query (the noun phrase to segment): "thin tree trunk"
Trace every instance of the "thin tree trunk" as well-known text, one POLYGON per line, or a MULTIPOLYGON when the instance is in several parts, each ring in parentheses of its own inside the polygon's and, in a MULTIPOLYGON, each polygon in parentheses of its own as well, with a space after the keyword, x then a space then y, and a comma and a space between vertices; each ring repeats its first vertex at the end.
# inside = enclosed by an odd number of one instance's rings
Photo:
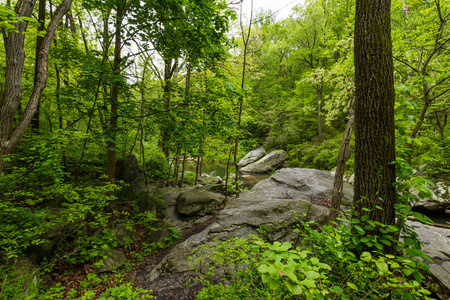
POLYGON ((228 196, 228 186, 229 172, 229 168, 231 157, 233 147, 230 147, 229 154, 227 162, 226 171, 225 189, 225 203, 227 202, 228 196))
POLYGON ((332 199, 330 213, 328 217, 328 224, 332 224, 336 219, 339 213, 340 209, 341 202, 343 194, 343 174, 344 176, 346 162, 348 158, 348 153, 354 122, 354 116, 353 109, 350 109, 349 112, 350 116, 345 129, 342 141, 341 142, 337 161, 337 165, 334 178, 334 185, 332 193, 332 199))
MULTIPOLYGON (((115 167, 117 143, 116 141, 117 133, 118 116, 119 92, 119 83, 115 82, 112 86, 111 97, 111 114, 108 131, 111 133, 109 135, 110 139, 107 143, 107 174, 109 182, 114 182, 115 178, 115 167)), ((121 57, 122 35, 121 30, 124 13, 124 9, 125 1, 120 1, 117 5, 117 13, 115 23, 115 37, 114 60, 113 73, 115 77, 119 77, 121 74, 120 66, 121 62, 121 57)))
MULTIPOLYGON (((38 31, 45 31, 45 26, 46 4, 46 0, 39 0, 39 4, 38 19, 39 24, 38 31)), ((31 127, 34 134, 39 134, 40 124, 40 100, 39 98, 36 111, 31 121, 31 127)), ((37 78, 36 76, 38 72, 37 68, 38 68, 39 51, 42 45, 43 41, 43 36, 36 36, 36 43, 35 66, 35 73, 34 84, 38 83, 37 82, 37 78)))
POLYGON ((318 124, 318 141, 321 142, 322 142, 323 138, 322 137, 322 120, 321 116, 322 108, 323 90, 323 84, 322 84, 318 87, 317 91, 318 97, 318 118, 317 116, 318 124))
POLYGON ((182 169, 180 181, 180 188, 182 188, 184 183, 185 166, 186 161, 187 157, 187 151, 186 147, 184 153, 183 158, 182 169))
POLYGON ((182 147, 180 144, 177 149, 176 155, 175 158, 174 175, 175 180, 174 185, 176 186, 178 185, 179 167, 179 158, 181 153, 181 149, 182 147))
MULTIPOLYGON (((251 2, 251 11, 249 25, 247 35, 245 38, 244 31, 242 21, 242 13, 241 16, 241 20, 240 24, 241 28, 241 32, 244 43, 244 50, 243 65, 241 83, 241 91, 243 91, 245 84, 246 63, 247 55, 247 51, 249 43, 250 38, 252 21, 253 13, 253 0, 251 2)), ((239 139, 241 124, 241 120, 243 108, 243 103, 244 99, 242 98, 240 102, 237 126, 237 134, 235 140, 234 158, 235 172, 236 173, 235 180, 235 186, 237 193, 236 197, 239 197, 239 180, 238 182, 239 167, 237 159, 238 147, 239 143, 239 139)))

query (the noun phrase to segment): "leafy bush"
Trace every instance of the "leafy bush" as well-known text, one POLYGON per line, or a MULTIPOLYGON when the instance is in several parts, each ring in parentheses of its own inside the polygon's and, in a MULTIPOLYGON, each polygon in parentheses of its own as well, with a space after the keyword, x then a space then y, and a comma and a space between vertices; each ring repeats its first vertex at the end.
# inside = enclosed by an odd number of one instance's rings
POLYGON ((412 260, 411 255, 422 254, 419 250, 406 252, 404 256, 385 255, 376 248, 371 252, 360 252, 354 251, 365 237, 376 242, 375 237, 353 234, 347 225, 342 225, 336 228, 324 225, 321 230, 311 228, 310 223, 304 223, 299 232, 303 238, 301 247, 294 248, 290 242, 269 244, 256 237, 249 239, 237 238, 200 250, 193 262, 193 266, 199 266, 209 261, 212 268, 202 274, 207 287, 199 294, 198 299, 383 299, 426 299, 430 292, 421 286, 422 276, 421 271, 428 270, 424 262, 412 260), (215 275, 220 267, 224 275, 221 282, 215 281, 215 275), (229 291, 238 291, 238 297, 227 298, 229 291))
POLYGON ((171 169, 168 161, 164 154, 159 148, 155 146, 150 149, 146 155, 145 168, 147 173, 150 180, 166 180, 171 173, 171 169))

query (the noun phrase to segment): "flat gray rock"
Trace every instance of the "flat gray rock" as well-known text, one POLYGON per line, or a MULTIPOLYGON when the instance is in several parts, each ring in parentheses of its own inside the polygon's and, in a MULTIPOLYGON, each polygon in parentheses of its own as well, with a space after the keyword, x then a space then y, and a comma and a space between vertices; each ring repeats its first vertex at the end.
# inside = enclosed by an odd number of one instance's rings
POLYGON ((440 286, 439 296, 443 299, 449 299, 450 295, 450 229, 437 227, 424 224, 417 222, 407 221, 407 224, 413 227, 415 231, 418 235, 418 239, 423 243, 422 251, 430 257, 433 261, 433 263, 427 260, 423 260, 429 267, 432 275, 434 279, 440 286))
MULTIPOLYGON (((294 237, 293 228, 303 220, 313 220, 318 224, 325 224, 330 210, 324 206, 312 204, 311 199, 320 202, 324 196, 331 196, 331 190, 333 186, 333 176, 324 171, 305 169, 282 169, 276 174, 258 183, 251 191, 247 191, 220 212, 216 221, 202 232, 191 237, 184 242, 174 247, 171 251, 152 272, 147 275, 147 279, 154 280, 163 274, 190 272, 189 258, 197 247, 202 244, 214 243, 218 240, 223 241, 235 237, 242 237, 247 238, 249 234, 258 235, 269 241, 288 241, 294 237)), ((349 203, 353 194, 351 186, 344 186, 344 200, 349 203)))

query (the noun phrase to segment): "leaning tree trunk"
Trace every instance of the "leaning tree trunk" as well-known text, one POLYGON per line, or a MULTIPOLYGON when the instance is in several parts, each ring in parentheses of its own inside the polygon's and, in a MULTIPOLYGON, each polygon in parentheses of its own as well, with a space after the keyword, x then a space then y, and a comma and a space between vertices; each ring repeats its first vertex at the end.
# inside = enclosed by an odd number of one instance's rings
MULTIPOLYGON (((395 167, 392 163, 395 159, 394 101, 395 97, 394 89, 392 47, 390 28, 390 0, 356 0, 354 46, 355 68, 355 184, 354 193, 355 209, 353 213, 354 218, 360 218, 368 214, 368 220, 378 221, 385 224, 393 225, 395 218, 394 206, 396 197, 393 185, 395 181, 395 167)), ((365 234, 382 235, 379 227, 365 234)), ((384 251, 392 253, 393 247, 387 246, 384 251)))
MULTIPOLYGON (((25 55, 24 50, 24 41, 25 37, 24 33, 28 25, 27 21, 18 22, 14 25, 17 32, 10 32, 8 36, 4 36, 6 59, 5 84, 5 95, 0 108, 0 174, 2 174, 4 167, 4 156, 12 153, 31 122, 32 118, 36 112, 40 97, 45 87, 48 74, 48 62, 49 50, 57 27, 60 21, 70 8, 72 0, 63 0, 51 19, 41 45, 38 56, 37 65, 35 73, 35 81, 30 98, 17 126, 13 129, 13 119, 20 105, 22 98, 22 78, 25 55)), ((19 0, 16 5, 15 12, 18 17, 30 17, 35 4, 37 0, 19 0)))
POLYGON ((343 176, 345 171, 345 167, 348 156, 348 152, 354 123, 354 116, 353 109, 349 110, 350 117, 347 123, 342 140, 340 146, 336 170, 334 178, 334 185, 332 193, 331 209, 328 218, 328 224, 332 224, 336 219, 339 213, 340 209, 341 202, 343 195, 343 176))

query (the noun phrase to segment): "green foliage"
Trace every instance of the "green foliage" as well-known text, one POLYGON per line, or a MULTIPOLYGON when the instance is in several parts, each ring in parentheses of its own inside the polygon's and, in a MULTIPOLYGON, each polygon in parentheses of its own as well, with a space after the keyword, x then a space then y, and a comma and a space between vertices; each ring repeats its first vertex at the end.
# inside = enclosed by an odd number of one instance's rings
MULTIPOLYGON (((293 149, 289 151, 290 162, 290 166, 295 167, 310 168, 324 170, 330 170, 336 167, 336 163, 339 152, 340 143, 343 137, 339 135, 338 136, 320 143, 318 142, 304 143, 294 147, 293 149)), ((351 160, 353 145, 351 144, 349 156, 350 160, 347 164, 346 170, 350 173, 353 168, 351 160)))
POLYGON ((420 250, 412 252, 406 252, 404 256, 385 255, 379 251, 358 253, 354 251, 362 239, 374 237, 352 233, 347 225, 342 225, 336 228, 324 225, 321 230, 311 228, 311 223, 306 223, 298 230, 302 238, 301 246, 296 248, 290 243, 267 243, 255 237, 251 239, 236 238, 201 249, 193 260, 193 266, 205 269, 203 264, 208 263, 212 267, 202 274, 207 286, 199 295, 199 299, 212 299, 217 296, 221 299, 241 299, 245 298, 258 299, 383 299, 387 298, 400 299, 426 299, 430 292, 420 286, 424 275, 420 274, 428 269, 423 262, 413 260, 411 256, 423 255, 420 250), (224 274, 221 283, 213 276, 218 269, 222 270, 218 274, 224 274), (227 298, 229 294, 228 290, 237 292, 239 296, 227 298))
POLYGON ((146 159, 145 166, 146 171, 150 180, 164 180, 169 177, 171 173, 171 169, 168 160, 159 148, 155 146, 152 146, 147 153, 146 159))

